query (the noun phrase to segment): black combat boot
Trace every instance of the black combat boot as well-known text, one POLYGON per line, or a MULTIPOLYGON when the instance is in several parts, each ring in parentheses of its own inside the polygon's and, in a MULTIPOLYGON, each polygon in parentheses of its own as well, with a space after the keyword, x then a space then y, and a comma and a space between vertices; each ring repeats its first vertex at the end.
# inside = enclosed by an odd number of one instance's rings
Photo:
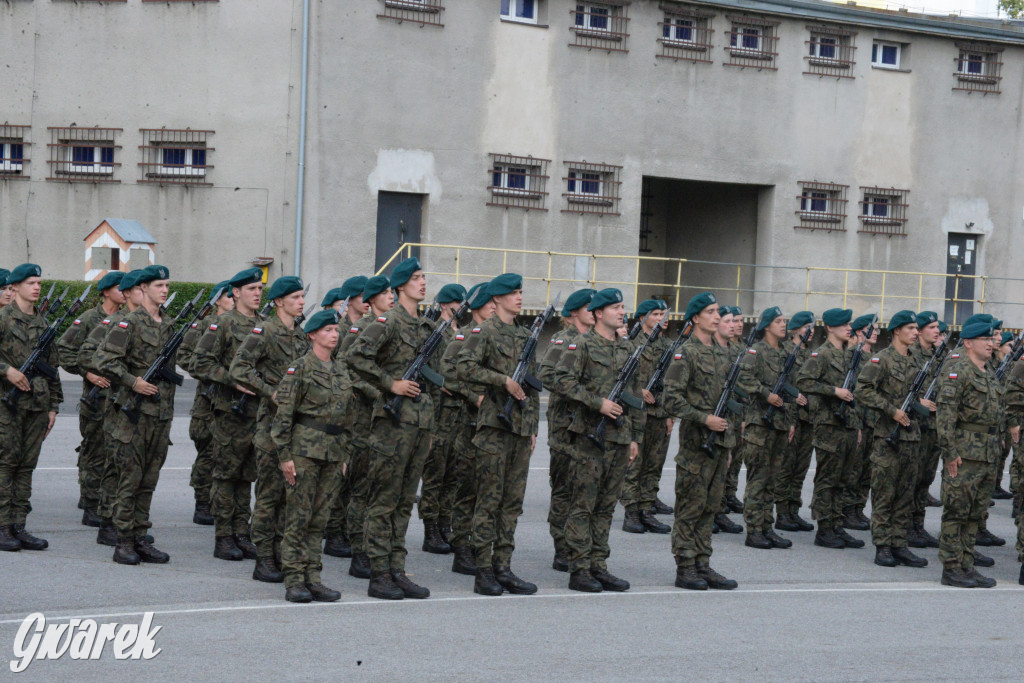
POLYGON ((983 554, 975 548, 974 553, 974 565, 982 567, 993 567, 995 563, 993 558, 983 554))
POLYGON ((923 526, 918 526, 918 537, 924 544, 924 548, 939 548, 939 540, 929 533, 923 526))
POLYGON ((286 600, 291 602, 300 603, 309 603, 313 601, 313 596, 309 589, 304 584, 299 584, 294 586, 288 586, 286 589, 286 600))
POLYGON ((112 521, 104 518, 98 531, 96 540, 97 544, 107 545, 112 547, 117 545, 117 533, 112 521))
POLYGON ((773 545, 759 530, 753 529, 747 533, 744 545, 757 549, 771 549, 773 545))
POLYGON ((1020 585, 1024 586, 1024 563, 1022 563, 1018 581, 1020 585))
POLYGON ((791 520, 796 526, 798 531, 813 531, 816 527, 802 518, 801 518, 797 512, 793 512, 791 515, 791 520))
POLYGON ((604 588, 600 581, 594 578, 589 570, 585 569, 581 569, 571 573, 568 585, 569 589, 582 592, 597 593, 602 592, 604 588))
POLYGON ((130 537, 125 537, 119 536, 113 555, 113 561, 120 564, 131 565, 137 565, 142 561, 135 549, 135 539, 130 537))
POLYGON ((667 534, 671 532, 671 527, 659 521, 656 516, 653 510, 644 510, 639 513, 640 520, 644 528, 650 532, 660 534, 667 534))
POLYGON ((444 541, 440 534, 439 525, 434 521, 424 520, 424 540, 422 546, 423 551, 433 554, 448 554, 452 551, 450 545, 444 541))
POLYGON ((782 537, 775 533, 770 526, 766 526, 763 530, 763 535, 770 543, 773 548, 786 549, 790 548, 792 545, 792 541, 782 537))
POLYGON ((169 554, 155 548, 143 535, 136 539, 135 550, 142 562, 154 563, 161 564, 169 562, 169 554))
POLYGON ((803 530, 793 519, 793 514, 786 512, 777 514, 776 521, 774 527, 780 530, 792 532, 798 532, 803 530))
POLYGON ((5 526, 0 526, 0 551, 12 552, 21 550, 22 544, 14 535, 12 525, 7 525, 5 526))
POLYGON ((453 534, 453 529, 451 523, 443 523, 439 522, 438 527, 440 535, 444 542, 450 545, 450 540, 453 534))
POLYGON ((994 587, 998 584, 995 579, 980 574, 976 569, 972 569, 968 574, 976 583, 978 588, 990 588, 994 587))
POLYGON ((334 602, 339 600, 341 596, 341 592, 327 587, 320 582, 306 583, 305 586, 311 595, 313 600, 320 602, 334 602))
POLYGON ((340 558, 352 558, 352 548, 348 536, 344 531, 330 536, 325 540, 323 548, 323 554, 340 558))
POLYGON ((496 579, 492 568, 489 567, 485 568, 479 568, 476 572, 473 591, 478 594, 489 596, 496 596, 500 595, 504 592, 504 588, 496 579))
POLYGON ((365 552, 353 552, 353 556, 350 564, 349 575, 361 579, 368 579, 372 577, 369 559, 365 552))
POLYGON ((933 496, 929 492, 926 495, 926 507, 942 507, 941 501, 933 496))
POLYGON ((693 590, 707 590, 709 587, 707 580, 701 577, 694 566, 677 566, 677 570, 675 582, 676 587, 693 590))
POLYGON ((833 532, 836 537, 842 541, 846 548, 852 548, 857 549, 865 547, 865 541, 856 538, 849 534, 846 530, 841 527, 834 527, 833 532))
POLYGON ((623 531, 630 533, 640 534, 644 533, 648 530, 644 525, 640 517, 640 512, 637 510, 626 510, 622 527, 623 531))
POLYGON ((1006 544, 1006 540, 996 536, 986 529, 980 529, 977 533, 975 545, 980 546, 992 547, 997 546, 1002 546, 1006 544))
POLYGON ((90 527, 97 528, 101 526, 102 520, 96 513, 94 509, 87 508, 83 511, 82 522, 81 520, 82 525, 90 527))
POLYGON ((48 548, 48 543, 45 539, 39 538, 26 531, 24 524, 15 524, 13 527, 14 536, 21 544, 22 549, 38 551, 44 550, 48 548))
POLYGON ((592 578, 598 581, 604 590, 616 592, 623 592, 628 591, 630 587, 630 583, 609 573, 606 569, 592 568, 591 573, 592 578))
POLYGON ((855 510, 851 509, 846 512, 842 521, 842 526, 847 529, 854 530, 865 531, 870 529, 870 523, 860 519, 855 510))
POLYGON ((84 497, 81 494, 77 504, 78 509, 82 510, 86 510, 86 505, 84 497))
POLYGON ((569 563, 568 558, 556 551, 552 563, 552 567, 555 571, 564 572, 568 572, 569 568, 569 563))
POLYGON ((496 565, 492 567, 495 580, 507 591, 512 594, 525 595, 531 595, 536 593, 538 589, 536 585, 530 582, 523 580, 512 572, 509 566, 496 565))
POLYGON ((389 570, 383 570, 381 571, 373 571, 370 576, 367 595, 370 597, 389 600, 402 600, 405 596, 403 590, 396 585, 389 570))
POLYGON ((258 552, 255 546, 252 542, 248 534, 235 534, 233 537, 237 548, 241 551, 244 558, 247 559, 258 559, 258 552))
POLYGON ((834 529, 827 527, 819 526, 815 537, 814 544, 821 547, 836 549, 844 549, 847 547, 844 541, 836 535, 834 529))
POLYGON ((670 515, 674 514, 674 508, 668 505, 656 497, 654 504, 654 513, 662 515, 670 515))
POLYGON ((393 582, 403 593, 405 598, 420 599, 424 599, 430 597, 430 592, 428 588, 419 585, 410 580, 404 570, 398 570, 392 569, 390 572, 393 582))
POLYGON ((997 484, 991 496, 995 500, 1007 500, 1013 498, 1013 494, 1006 490, 1002 488, 1002 486, 997 484))
POLYGON ((270 583, 282 583, 284 580, 284 574, 276 566, 273 558, 258 558, 256 562, 252 577, 255 580, 270 583))
POLYGON ((916 555, 906 547, 891 547, 891 555, 897 564, 915 568, 922 568, 928 565, 928 559, 916 555))
POLYGON ((876 565, 884 567, 897 567, 897 562, 893 556, 891 547, 886 545, 876 546, 876 555, 874 561, 876 565))
POLYGON ((738 584, 735 580, 729 579, 720 574, 709 566, 709 564, 702 562, 698 562, 695 568, 698 576, 706 582, 708 588, 720 590, 731 590, 737 588, 738 584))
POLYGON ((476 576, 477 572, 475 562, 475 558, 472 549, 468 546, 457 546, 453 548, 453 561, 451 569, 452 572, 470 576, 476 576))
POLYGON ((233 561, 241 561, 243 558, 243 553, 237 546, 234 537, 230 536, 217 536, 215 539, 214 557, 224 560, 233 561))
POLYGON ((911 527, 907 530, 907 534, 906 538, 908 547, 915 548, 927 548, 925 540, 921 537, 921 527, 918 526, 912 523, 911 527))
POLYGON ((953 568, 944 568, 940 579, 941 584, 955 587, 968 588, 974 588, 978 587, 978 583, 970 574, 959 567, 953 568))
POLYGON ((863 508, 855 511, 855 515, 860 522, 864 525, 864 530, 870 530, 870 520, 864 513, 863 508))
POLYGON ((743 532, 743 528, 741 525, 734 522, 725 513, 717 513, 714 518, 714 524, 716 524, 721 532, 731 534, 739 534, 743 532))
POLYGON ((210 526, 214 525, 215 521, 212 515, 209 502, 204 502, 196 501, 192 520, 194 524, 206 526, 210 526))
POLYGON ((737 498, 735 494, 729 494, 726 498, 726 504, 729 510, 734 513, 741 514, 744 512, 744 504, 737 498))

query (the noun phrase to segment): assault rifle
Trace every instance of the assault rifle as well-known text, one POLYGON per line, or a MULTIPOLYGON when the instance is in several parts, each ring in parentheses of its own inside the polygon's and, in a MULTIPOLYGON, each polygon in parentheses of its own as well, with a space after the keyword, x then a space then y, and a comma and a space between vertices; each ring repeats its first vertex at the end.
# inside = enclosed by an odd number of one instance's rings
MULTIPOLYGON (((873 315, 871 322, 865 329, 863 340, 857 344, 852 354, 848 370, 841 388, 851 391, 855 384, 858 374, 859 367, 863 358, 863 347, 874 333, 874 329, 877 321, 877 315, 873 315)), ((848 426, 849 416, 850 410, 856 407, 855 401, 841 401, 839 406, 833 411, 833 415, 841 421, 844 425, 848 426)))
POLYGON ((995 372, 997 379, 1002 381, 1012 365, 1024 355, 1024 330, 1022 330, 1015 339, 1009 351, 1000 363, 995 372))
MULTIPOLYGON (((59 380, 58 371, 44 360, 52 343, 56 340, 58 330, 67 318, 74 315, 82 306, 93 285, 90 284, 83 293, 54 320, 40 336, 31 352, 19 369, 29 382, 39 376, 44 376, 52 380, 59 380)), ((0 400, 12 414, 16 411, 17 402, 25 392, 15 386, 10 389, 0 400)), ((56 300, 59 306, 67 294, 67 290, 56 300)))
MULTIPOLYGON (((924 386, 925 381, 931 378, 933 366, 937 365, 936 360, 945 357, 945 340, 936 348, 935 352, 918 372, 914 379, 909 392, 901 404, 900 409, 910 417, 912 411, 920 417, 927 417, 930 411, 918 402, 918 395, 924 386)), ((899 432, 902 427, 897 423, 892 432, 886 439, 887 444, 893 448, 897 448, 898 444, 899 432)))
MULTIPOLYGON (((740 374, 740 366, 743 358, 754 343, 757 330, 756 324, 751 330, 745 342, 745 350, 737 356, 730 370, 718 402, 713 413, 714 417, 722 417, 727 410, 738 412, 738 404, 732 399, 740 374)), ((713 448, 717 438, 718 432, 711 430, 701 447, 709 456, 714 454, 713 448)))
MULTIPOLYGON (((787 397, 795 399, 801 394, 788 380, 795 365, 800 349, 806 346, 813 332, 813 326, 809 326, 786 358, 783 369, 774 386, 771 393, 778 395, 785 401, 787 397)), ((776 406, 770 404, 761 419, 768 424, 777 410, 776 406)))
MULTIPOLYGON (((528 369, 534 355, 540 334, 543 328, 550 320, 561 301, 561 293, 559 293, 554 303, 549 305, 542 313, 537 316, 532 324, 530 336, 525 344, 511 379, 522 387, 525 392, 529 388, 539 393, 543 390, 543 385, 540 380, 529 373, 528 369)), ((519 401, 509 395, 498 415, 499 420, 510 432, 513 427, 513 411, 516 405, 525 408, 526 400, 519 401)))
MULTIPOLYGON (((951 352, 947 352, 947 348, 943 347, 942 352, 942 357, 938 359, 928 388, 924 393, 923 398, 929 400, 934 400, 935 393, 937 390, 938 381, 941 376, 943 366, 948 356, 956 353, 962 346, 963 340, 959 340, 957 344, 951 352)), ((936 355, 939 354, 937 349, 936 355)))
POLYGON ((664 350, 656 365, 655 370, 648 382, 645 388, 656 397, 664 390, 664 378, 677 350, 679 346, 689 338, 692 333, 693 323, 692 319, 686 322, 680 334, 674 342, 664 350))
MULTIPOLYGON (((49 307, 50 302, 52 298, 56 283, 54 282, 46 295, 40 300, 37 306, 37 313, 42 316, 45 316, 49 307)), ((64 294, 68 293, 66 290, 64 294)))

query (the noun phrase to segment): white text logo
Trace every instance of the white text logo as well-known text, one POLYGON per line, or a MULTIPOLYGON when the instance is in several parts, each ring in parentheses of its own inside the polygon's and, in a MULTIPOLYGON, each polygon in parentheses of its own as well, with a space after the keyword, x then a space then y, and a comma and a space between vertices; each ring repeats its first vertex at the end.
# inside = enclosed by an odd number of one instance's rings
POLYGON ((146 612, 140 625, 109 623, 99 624, 91 619, 72 618, 66 623, 55 623, 47 625, 43 613, 34 613, 25 618, 16 635, 14 645, 14 659, 10 661, 11 672, 19 673, 27 669, 32 660, 57 660, 67 655, 74 660, 99 660, 107 643, 112 643, 113 656, 119 660, 153 659, 162 651, 155 646, 154 638, 163 626, 152 627, 153 612, 146 612))

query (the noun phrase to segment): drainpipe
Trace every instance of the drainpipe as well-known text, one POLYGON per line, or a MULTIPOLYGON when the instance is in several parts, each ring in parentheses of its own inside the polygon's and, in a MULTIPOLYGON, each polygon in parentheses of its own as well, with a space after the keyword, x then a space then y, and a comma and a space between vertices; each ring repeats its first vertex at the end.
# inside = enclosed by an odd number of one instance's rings
POLYGON ((298 172, 295 231, 294 260, 294 275, 300 276, 303 225, 305 158, 307 131, 307 98, 308 75, 309 27, 310 21, 309 16, 310 0, 303 0, 302 62, 301 67, 300 112, 299 148, 298 153, 298 172))

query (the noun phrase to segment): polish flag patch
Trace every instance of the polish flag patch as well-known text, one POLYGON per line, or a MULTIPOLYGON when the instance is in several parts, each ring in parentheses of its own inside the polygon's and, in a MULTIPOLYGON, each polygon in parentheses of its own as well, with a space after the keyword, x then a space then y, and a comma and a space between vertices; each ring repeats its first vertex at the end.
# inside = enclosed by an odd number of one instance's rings
POLYGON ((811 355, 811 357, 816 357, 818 356, 818 352, 812 352, 811 355))
POLYGON ((682 358, 682 354, 680 353, 678 353, 674 355, 674 360, 681 360, 682 358))
POLYGON ((875 363, 879 363, 880 361, 881 360, 877 357, 873 357, 870 362, 875 363))
POLYGON ((458 334, 455 336, 455 340, 457 340, 461 341, 465 339, 465 336, 462 334, 458 334))
POLYGON ((295 368, 291 367, 293 368, 288 368, 288 369, 286 374, 291 375, 293 375, 295 372, 295 368))
POLYGON ((755 349, 751 348, 747 350, 748 353, 752 355, 756 355, 757 353, 757 351, 755 349))
POLYGON ((472 329, 472 333, 475 334, 482 332, 480 327, 476 327, 472 329))
POLYGON ((108 325, 111 323, 110 319, 105 319, 101 321, 102 326, 103 325, 108 325))
POLYGON ((379 316, 377 319, 378 322, 386 322, 387 320, 388 319, 384 316, 379 316))
POLYGON ((359 332, 359 328, 357 327, 350 327, 349 332, 355 334, 359 332))
POLYGON ((253 334, 261 335, 263 330, 262 329, 262 328, 257 327, 252 330, 253 334))
POLYGON ((569 349, 567 350, 573 350, 577 348, 577 344, 573 343, 570 343, 567 348, 569 349))
POLYGON ((958 359, 960 358, 960 354, 959 353, 955 353, 950 355, 951 359, 958 359))
POLYGON ((191 325, 191 329, 196 329, 198 325, 198 323, 194 322, 191 325))
POLYGON ((122 321, 118 323, 119 327, 127 329, 129 325, 127 321, 122 321))
POLYGON ((218 326, 214 323, 209 326, 209 330, 212 331, 216 331, 218 328, 218 326))
POLYGON ((958 378, 958 374, 956 373, 950 373, 949 375, 949 379, 956 379, 958 378))
POLYGON ((564 340, 560 339, 556 339, 558 340, 553 340, 552 344, 553 343, 557 345, 562 345, 564 342, 564 340))
POLYGON ((73 321, 73 325, 79 325, 81 324, 81 320, 79 319, 77 319, 73 321))

